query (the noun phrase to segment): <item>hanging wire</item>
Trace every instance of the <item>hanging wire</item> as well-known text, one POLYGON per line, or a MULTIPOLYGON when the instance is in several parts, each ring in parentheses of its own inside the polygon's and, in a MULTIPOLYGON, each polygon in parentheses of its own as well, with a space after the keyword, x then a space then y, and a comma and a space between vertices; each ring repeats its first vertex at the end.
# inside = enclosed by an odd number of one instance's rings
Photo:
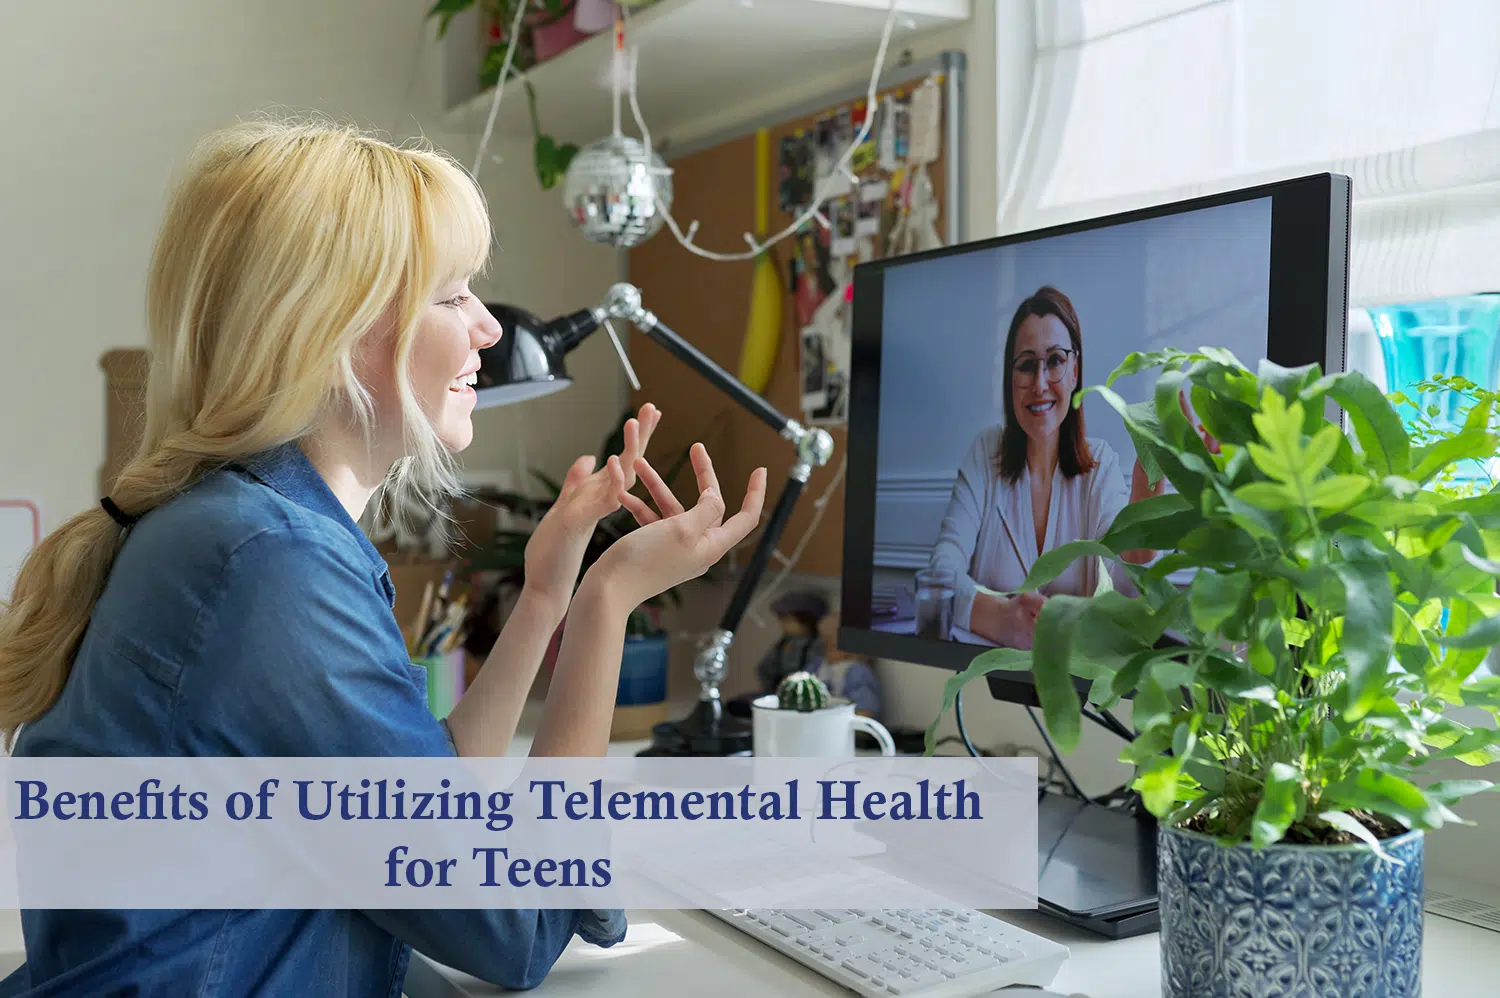
MULTIPOLYGON (((818 179, 824 193, 814 192, 812 203, 787 226, 765 240, 758 240, 750 232, 743 235, 750 248, 742 252, 729 253, 710 251, 699 246, 694 242, 699 222, 694 219, 685 234, 658 193, 656 200, 656 209, 680 245, 697 256, 719 262, 755 260, 770 247, 797 233, 811 220, 826 229, 831 226, 821 207, 832 196, 831 189, 834 175, 854 182, 858 180, 851 167, 853 156, 866 140, 876 116, 878 105, 878 83, 883 70, 900 0, 890 0, 878 50, 866 91, 866 114, 852 142, 836 162, 828 176, 818 179)), ((651 160, 652 148, 650 133, 641 113, 637 95, 636 74, 639 49, 631 45, 628 84, 629 103, 645 149, 647 161, 651 160)), ((627 30, 631 19, 628 6, 621 5, 627 30)))
POLYGON ((471 174, 477 178, 484 160, 484 153, 491 139, 500 106, 506 80, 511 70, 520 33, 521 22, 529 4, 523 0, 517 4, 516 12, 510 27, 509 41, 503 63, 493 91, 491 103, 486 123, 477 149, 471 174))

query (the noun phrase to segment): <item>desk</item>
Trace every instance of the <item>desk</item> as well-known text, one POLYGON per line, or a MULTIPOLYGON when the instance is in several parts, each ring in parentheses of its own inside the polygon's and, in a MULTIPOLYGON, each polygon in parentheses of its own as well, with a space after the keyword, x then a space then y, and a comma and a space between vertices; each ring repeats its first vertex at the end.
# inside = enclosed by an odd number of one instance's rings
MULTIPOLYGON (((798 998, 802 996, 854 996, 823 978, 700 911, 633 911, 626 941, 607 951, 575 941, 534 994, 541 998, 654 998, 659 994, 675 998, 798 998)), ((1032 912, 996 912, 996 916, 1068 946, 1072 954, 1050 989, 1064 995, 1080 994, 1092 998, 1160 998, 1159 944, 1155 933, 1118 941, 1086 935, 1032 912)), ((1425 923, 1424 994, 1437 998, 1473 998, 1495 994, 1495 982, 1500 979, 1500 946, 1495 933, 1430 914, 1425 923)), ((415 956, 407 981, 407 998, 469 998, 509 994, 450 970, 438 969, 415 956)))
MULTIPOLYGON (((914 635, 916 631, 916 622, 913 617, 903 619, 883 619, 871 625, 872 630, 888 633, 908 635, 914 635)), ((972 645, 982 648, 991 648, 998 647, 998 643, 955 625, 950 630, 950 640, 955 643, 972 645)))
MULTIPOLYGON (((627 940, 607 951, 575 940, 534 994, 541 998, 699 998, 793 998, 819 996, 850 998, 854 995, 700 911, 631 911, 627 940)), ((1158 942, 1155 934, 1115 941, 1089 936, 1032 912, 994 912, 997 916, 1069 946, 1071 954, 1051 989, 1063 995, 1081 994, 1091 998, 1160 998, 1158 942)), ((1496 993, 1494 982, 1500 979, 1500 951, 1495 933, 1430 914, 1426 920, 1424 959, 1424 994, 1437 998, 1478 998, 1496 993)), ((407 998, 471 998, 511 994, 414 956, 405 991, 407 998)), ((24 962, 18 911, 0 910, 0 979, 24 962)))

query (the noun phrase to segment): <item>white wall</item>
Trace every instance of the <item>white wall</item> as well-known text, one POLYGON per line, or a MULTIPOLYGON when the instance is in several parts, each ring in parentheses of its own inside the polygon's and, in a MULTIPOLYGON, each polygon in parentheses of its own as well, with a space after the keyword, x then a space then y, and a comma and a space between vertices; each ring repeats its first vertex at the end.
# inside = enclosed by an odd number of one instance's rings
MULTIPOLYGON (((95 501, 104 450, 105 388, 97 360, 108 348, 144 346, 143 281, 169 181, 200 135, 271 107, 319 111, 404 138, 421 133, 469 165, 478 136, 445 133, 438 107, 439 52, 424 18, 429 0, 151 0, 83 0, 72 4, 0 3, 0 92, 9 96, 0 118, 8 153, 0 159, 0 448, 0 495, 40 498, 46 530, 95 501)), ((617 254, 574 236, 553 192, 540 192, 531 171, 529 147, 496 147, 506 160, 481 171, 502 246, 479 292, 514 297, 544 314, 591 303, 618 274, 617 254)), ((556 471, 579 452, 595 450, 624 400, 617 365, 603 339, 587 345, 574 364, 581 386, 526 411, 506 409, 478 413, 476 443, 465 459, 473 467, 513 464, 519 427, 531 428, 528 459, 556 471)))

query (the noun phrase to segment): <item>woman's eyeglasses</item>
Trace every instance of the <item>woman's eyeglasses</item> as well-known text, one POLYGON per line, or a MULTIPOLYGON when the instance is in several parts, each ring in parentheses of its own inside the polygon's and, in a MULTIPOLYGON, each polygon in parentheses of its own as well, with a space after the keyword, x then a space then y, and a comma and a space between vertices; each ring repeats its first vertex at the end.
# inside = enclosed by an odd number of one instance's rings
POLYGON ((1044 357, 1026 356, 1013 363, 1013 370, 1017 383, 1023 387, 1028 387, 1036 383, 1039 372, 1044 371, 1048 384, 1055 384, 1062 380, 1063 374, 1070 358, 1076 351, 1068 348, 1053 348, 1048 351, 1044 357))

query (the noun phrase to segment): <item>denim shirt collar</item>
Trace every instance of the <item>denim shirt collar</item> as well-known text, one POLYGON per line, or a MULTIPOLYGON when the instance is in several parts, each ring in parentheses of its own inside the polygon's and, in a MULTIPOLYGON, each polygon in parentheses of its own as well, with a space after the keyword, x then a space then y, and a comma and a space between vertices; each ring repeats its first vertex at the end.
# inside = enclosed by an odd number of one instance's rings
POLYGON ((393 598, 387 562, 331 490, 321 475, 313 466, 295 440, 262 452, 239 462, 239 466, 289 500, 306 509, 334 520, 355 538, 388 595, 393 598))

